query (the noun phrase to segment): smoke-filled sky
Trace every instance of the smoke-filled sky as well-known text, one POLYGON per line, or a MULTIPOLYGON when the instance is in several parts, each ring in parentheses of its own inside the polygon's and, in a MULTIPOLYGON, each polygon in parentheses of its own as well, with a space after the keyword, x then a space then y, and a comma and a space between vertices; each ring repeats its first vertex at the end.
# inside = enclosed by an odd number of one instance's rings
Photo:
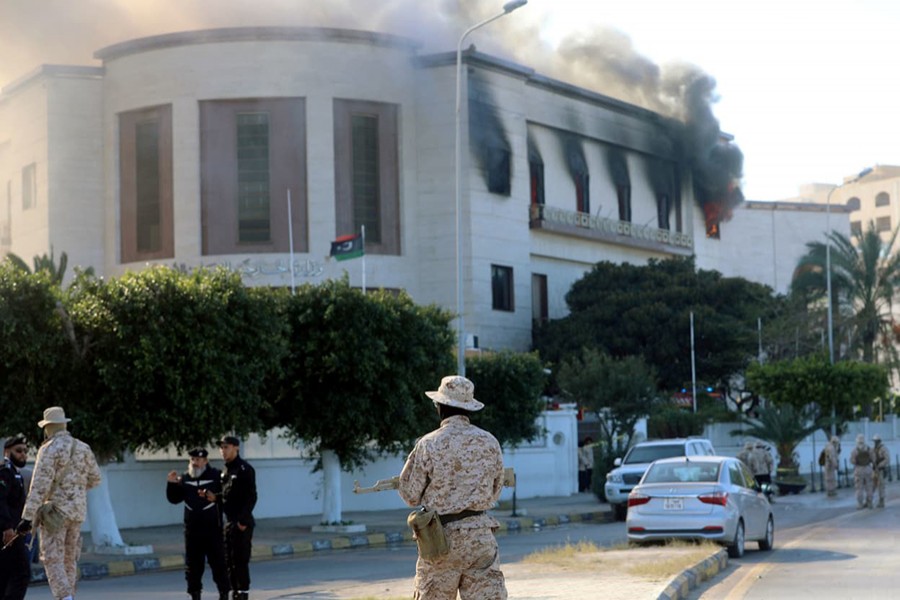
MULTIPOLYGON (((717 81, 714 115, 744 152, 743 190, 748 199, 771 200, 795 196, 799 185, 808 182, 835 183, 874 164, 900 164, 900 77, 900 3, 895 0, 686 0, 678 3, 671 0, 529 0, 528 5, 477 32, 468 40, 483 50, 515 60, 546 74, 658 110, 678 114, 677 84, 687 72, 704 72, 717 81)), ((0 87, 43 63, 97 65, 91 54, 100 47, 141 36, 203 28, 249 25, 289 25, 332 26, 390 32, 421 39, 424 51, 451 51, 463 29, 499 11, 504 0, 0 0, 0 87)))

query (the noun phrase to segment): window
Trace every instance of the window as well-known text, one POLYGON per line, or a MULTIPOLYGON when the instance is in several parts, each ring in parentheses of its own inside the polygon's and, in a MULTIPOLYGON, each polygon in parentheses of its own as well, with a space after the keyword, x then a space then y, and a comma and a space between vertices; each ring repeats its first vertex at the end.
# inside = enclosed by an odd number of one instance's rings
POLYGON ((120 259, 122 263, 174 257, 171 107, 167 105, 122 113, 119 115, 120 195, 120 259))
POLYGON ((22 207, 24 211, 36 207, 37 195, 36 165, 32 163, 22 169, 22 207))
POLYGON ((530 186, 530 198, 532 206, 541 205, 545 205, 544 176, 544 166, 542 160, 538 157, 532 157, 529 162, 530 186))
POLYGON ((492 293, 492 307, 494 310, 509 311, 514 311, 513 280, 513 271, 511 267, 492 265, 491 268, 492 293))
POLYGON ((615 186, 618 202, 619 221, 631 222, 631 188, 630 184, 618 184, 615 186))
POLYGON ((891 232, 891 219, 888 215, 884 217, 878 217, 876 220, 876 231, 880 233, 883 232, 891 232))
POLYGON ((885 192, 881 192, 876 195, 875 202, 876 207, 886 206, 890 206, 890 196, 885 192))
POLYGON ((547 275, 541 274, 532 274, 532 317, 534 322, 539 323, 544 323, 549 320, 548 303, 547 275))
POLYGON ((356 234, 365 226, 366 254, 400 255, 399 206, 398 124, 398 107, 392 104, 347 100, 334 100, 335 187, 336 235, 356 234))
POLYGON ((859 197, 852 197, 847 201, 846 205, 848 209, 852 211, 859 210, 861 205, 859 197))
POLYGON ((589 184, 590 176, 586 171, 575 175, 574 178, 576 190, 576 211, 583 213, 590 213, 590 205, 589 184))
POLYGON ((250 253, 290 252, 292 235, 293 247, 296 252, 308 252, 308 225, 306 191, 306 149, 305 100, 300 97, 200 101, 202 254, 207 255, 250 253), (291 198, 291 222, 289 228, 287 199, 289 191, 291 198))
POLYGON ((850 232, 852 237, 862 237, 862 227, 860 221, 851 221, 850 224, 850 232))

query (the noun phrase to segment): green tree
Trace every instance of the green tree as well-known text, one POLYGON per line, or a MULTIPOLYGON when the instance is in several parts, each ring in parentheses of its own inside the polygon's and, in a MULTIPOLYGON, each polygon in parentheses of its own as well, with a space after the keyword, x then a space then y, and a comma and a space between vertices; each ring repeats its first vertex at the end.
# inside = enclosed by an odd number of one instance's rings
POLYGON ((47 273, 30 274, 7 261, 0 264, 0 415, 0 437, 23 432, 34 444, 39 441, 39 431, 36 425, 44 408, 67 400, 66 388, 69 353, 57 309, 58 290, 47 273))
POLYGON ((732 436, 750 436, 772 443, 779 456, 778 469, 784 473, 796 473, 798 466, 794 453, 797 446, 802 440, 823 426, 826 421, 820 414, 815 406, 809 405, 803 408, 798 408, 791 404, 773 405, 758 410, 756 417, 741 416, 744 428, 731 431, 732 436))
POLYGON ((676 258, 664 260, 650 260, 646 266, 600 262, 584 277, 573 285, 565 298, 571 314, 537 329, 534 345, 543 358, 556 364, 588 347, 615 357, 640 356, 656 370, 661 389, 679 390, 691 377, 690 314, 694 315, 696 369, 700 378, 712 384, 725 385, 732 374, 742 371, 758 351, 757 323, 759 318, 767 320, 780 302, 768 287, 739 278, 728 278, 715 271, 697 270, 692 258, 676 258))
POLYGON ((588 410, 597 414, 601 425, 601 433, 607 448, 617 448, 616 439, 621 436, 625 441, 623 448, 629 447, 635 424, 638 419, 649 415, 654 401, 658 396, 655 371, 641 357, 631 356, 617 359, 591 348, 584 348, 579 355, 567 359, 560 366, 557 378, 564 397, 572 399, 588 410))
MULTIPOLYGON (((837 343, 835 350, 839 351, 843 340, 851 340, 850 351, 869 363, 876 362, 876 347, 880 338, 884 341, 885 361, 896 367, 898 362, 893 343, 895 337, 893 329, 892 305, 895 291, 900 281, 900 254, 893 252, 898 230, 894 231, 888 242, 883 242, 873 223, 869 223, 868 228, 853 241, 839 232, 829 232, 830 251, 834 336, 837 343)), ((827 244, 820 242, 811 242, 807 244, 808 252, 799 260, 792 284, 792 293, 799 294, 811 303, 820 305, 827 300, 827 244)))
POLYGON ((809 406, 817 407, 818 414, 823 416, 830 415, 834 409, 836 420, 835 426, 839 428, 846 422, 853 419, 854 406, 860 405, 866 414, 871 414, 873 402, 877 398, 886 396, 888 385, 887 371, 881 366, 854 361, 842 361, 832 365, 826 355, 818 354, 791 360, 780 361, 763 364, 754 363, 746 370, 747 387, 777 406, 791 405, 799 412, 809 406))
POLYGON ((8 253, 6 257, 6 261, 21 270, 27 273, 36 273, 44 272, 48 274, 52 283, 58 286, 61 286, 67 269, 68 259, 66 252, 62 251, 58 264, 55 260, 53 247, 51 246, 50 255, 45 254, 33 257, 33 271, 22 258, 13 253, 8 253))
POLYGON ((485 408, 473 416, 473 422, 494 435, 504 447, 514 447, 524 441, 531 441, 544 434, 536 420, 547 407, 542 395, 547 379, 543 365, 536 353, 518 353, 510 351, 497 352, 466 359, 466 374, 475 386, 475 396, 485 403, 485 408))
POLYGON ((339 480, 341 468, 349 469, 364 463, 380 452, 392 453, 410 447, 414 438, 426 432, 434 417, 434 410, 423 394, 424 390, 435 389, 442 376, 452 372, 454 336, 449 326, 451 314, 438 308, 416 306, 404 292, 395 295, 382 291, 365 295, 343 280, 299 287, 287 301, 286 315, 289 326, 289 355, 284 364, 285 375, 269 425, 284 427, 290 439, 304 442, 311 452, 318 454, 325 477, 323 522, 340 521, 341 507, 339 480))

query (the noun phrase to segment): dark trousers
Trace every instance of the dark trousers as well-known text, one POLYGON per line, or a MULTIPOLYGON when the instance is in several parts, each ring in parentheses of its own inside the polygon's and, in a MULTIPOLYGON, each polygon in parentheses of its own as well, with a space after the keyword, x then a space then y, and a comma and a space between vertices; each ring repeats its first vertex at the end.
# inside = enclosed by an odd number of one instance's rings
POLYGON ((0 600, 21 600, 25 598, 31 576, 29 552, 23 537, 19 537, 5 550, 0 551, 0 600))
POLYGON ((236 523, 226 523, 224 527, 225 553, 228 575, 232 591, 248 591, 250 587, 249 561, 251 557, 253 526, 247 526, 245 530, 241 531, 236 523))
POLYGON ((229 590, 229 582, 225 562, 223 539, 215 525, 211 527, 191 527, 185 529, 185 546, 186 560, 185 575, 187 582, 187 592, 190 593, 202 591, 202 579, 206 563, 208 560, 213 579, 220 594, 227 594, 229 590))

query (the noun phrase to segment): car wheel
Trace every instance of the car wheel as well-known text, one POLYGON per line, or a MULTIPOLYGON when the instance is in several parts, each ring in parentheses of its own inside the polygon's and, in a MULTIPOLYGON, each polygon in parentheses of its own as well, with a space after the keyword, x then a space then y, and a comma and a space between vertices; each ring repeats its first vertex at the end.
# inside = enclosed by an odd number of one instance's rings
POLYGON ((767 551, 772 550, 774 543, 774 519, 770 516, 768 520, 764 539, 758 541, 760 551, 767 551))
POLYGON ((727 550, 730 558, 740 558, 744 555, 745 545, 745 534, 743 521, 739 519, 734 538, 731 544, 728 545, 727 550))
POLYGON ((627 504, 614 504, 613 507, 614 516, 617 521, 625 521, 627 516, 627 504))

